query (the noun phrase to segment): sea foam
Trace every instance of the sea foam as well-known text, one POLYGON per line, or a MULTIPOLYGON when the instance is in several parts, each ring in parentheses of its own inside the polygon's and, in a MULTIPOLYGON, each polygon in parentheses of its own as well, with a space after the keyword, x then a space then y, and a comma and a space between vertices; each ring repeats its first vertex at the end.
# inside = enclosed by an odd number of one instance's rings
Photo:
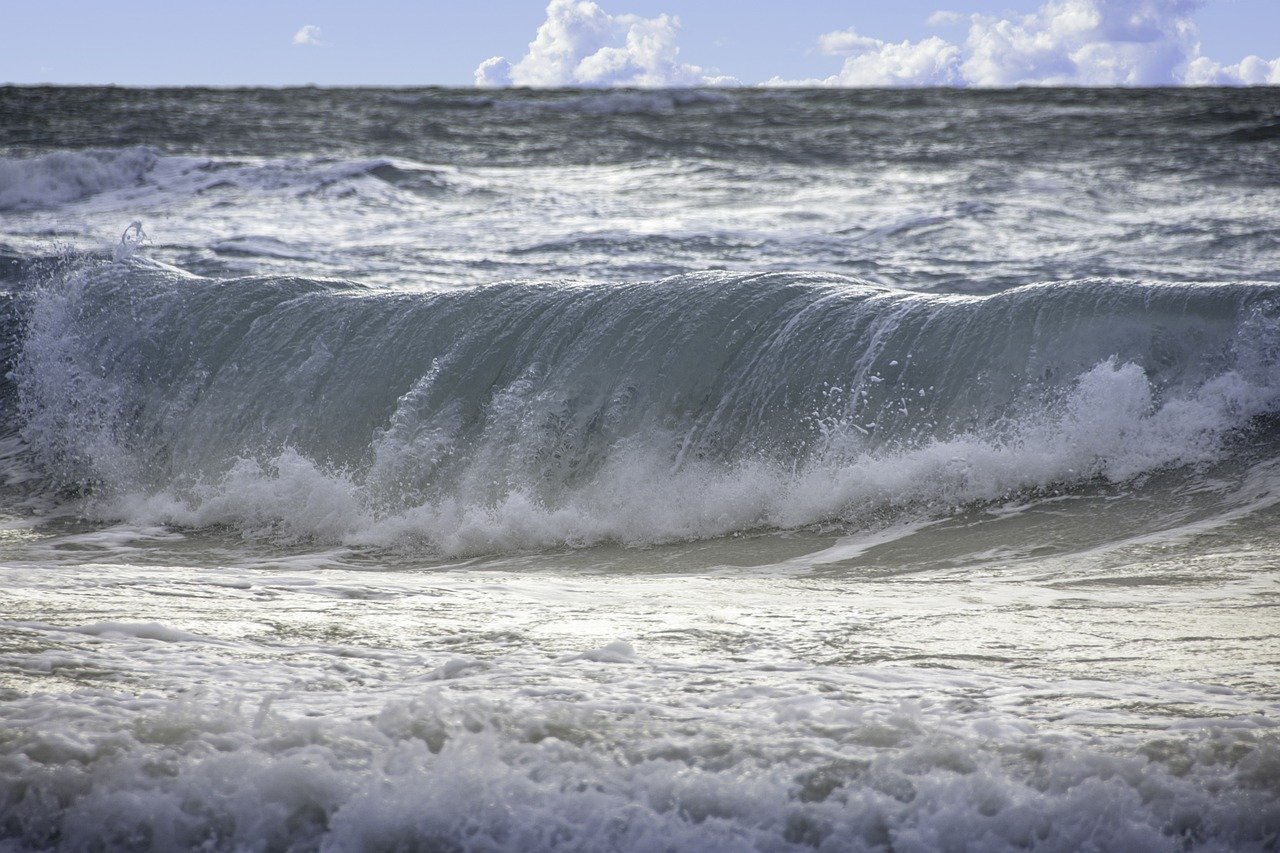
MULTIPOLYGON (((25 697, 0 705, 8 733, 0 749, 8 783, 0 792, 0 849, 233 849, 268 846, 345 851, 410 847, 493 850, 949 850, 957 839, 985 850, 1269 850, 1280 822, 1280 756, 1271 723, 1258 719, 1186 731, 1086 737, 1069 731, 1041 731, 1013 715, 989 709, 959 712, 940 701, 851 701, 780 685, 703 697, 695 727, 659 706, 614 699, 482 698, 436 688, 393 699, 353 714, 354 699, 309 717, 296 700, 241 707, 237 702, 67 695, 25 697)), ((895 677, 884 670, 866 674, 869 686, 895 677)))

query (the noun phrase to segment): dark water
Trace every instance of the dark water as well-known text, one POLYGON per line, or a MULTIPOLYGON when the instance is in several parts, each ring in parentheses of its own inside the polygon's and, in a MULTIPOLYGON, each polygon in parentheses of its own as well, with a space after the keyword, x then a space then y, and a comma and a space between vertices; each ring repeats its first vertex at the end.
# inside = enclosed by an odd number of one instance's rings
POLYGON ((61 149, 155 146, 167 153, 206 156, 290 156, 397 157, 456 166, 601 165, 670 158, 725 160, 740 165, 766 163, 816 166, 903 163, 955 165, 958 160, 1033 162, 1113 158, 1115 163, 1149 179, 1163 170, 1187 171, 1198 178, 1275 184, 1278 168, 1265 145, 1280 136, 1280 94, 1270 87, 1244 89, 864 90, 478 91, 441 89, 240 89, 7 88, 2 91, 0 143, 13 154, 45 152, 55 138, 61 149))

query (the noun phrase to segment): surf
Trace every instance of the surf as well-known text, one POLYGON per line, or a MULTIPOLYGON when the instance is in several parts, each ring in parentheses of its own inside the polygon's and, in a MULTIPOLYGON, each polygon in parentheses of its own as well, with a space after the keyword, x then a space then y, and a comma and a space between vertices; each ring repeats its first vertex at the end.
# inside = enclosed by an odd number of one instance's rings
POLYGON ((1102 279, 1034 285, 985 297, 922 295, 829 275, 701 273, 648 282, 585 286, 560 282, 512 282, 452 292, 390 292, 341 281, 284 276, 211 280, 136 256, 113 263, 90 262, 24 296, 13 378, 22 438, 53 488, 82 497, 90 514, 191 526, 230 525, 251 535, 382 544, 416 542, 447 554, 695 540, 759 529, 794 529, 829 523, 857 526, 1091 483, 1122 483, 1162 469, 1210 464, 1230 453, 1231 438, 1275 415, 1280 389, 1280 288, 1272 284, 1150 284, 1102 279))

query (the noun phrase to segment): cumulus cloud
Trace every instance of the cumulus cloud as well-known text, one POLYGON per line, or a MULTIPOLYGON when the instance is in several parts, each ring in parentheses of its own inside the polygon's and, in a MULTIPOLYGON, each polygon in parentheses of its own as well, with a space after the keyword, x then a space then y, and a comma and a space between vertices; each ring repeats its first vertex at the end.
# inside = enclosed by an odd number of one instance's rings
MULTIPOLYGON (((1280 84, 1280 61, 1251 56, 1231 66, 1201 56, 1197 28, 1191 16, 1205 0, 1049 0, 1033 13, 1010 17, 971 15, 966 40, 957 44, 935 36, 920 41, 886 42, 858 34, 853 28, 819 35, 816 45, 824 53, 846 56, 840 72, 825 79, 797 82, 835 86, 969 85, 974 86, 1066 85, 1106 86, 1280 84)), ((953 12, 935 12, 928 21, 933 26, 954 25, 964 19, 953 12)))
POLYGON ((848 57, 835 81, 826 81, 832 85, 863 87, 888 87, 933 85, 944 86, 957 85, 962 82, 959 70, 961 52, 958 47, 939 37, 931 37, 917 42, 905 41, 897 43, 879 42, 848 57))
POLYGON ((818 48, 823 53, 831 55, 848 55, 878 48, 883 42, 877 39, 869 38, 858 33, 852 27, 846 30, 832 32, 821 35, 818 39, 818 48))
POLYGON ((323 46, 325 43, 322 39, 320 27, 308 24, 301 27, 293 36, 292 41, 293 45, 314 46, 323 46))
POLYGON ((736 84, 733 78, 712 76, 706 69, 679 61, 677 39, 679 19, 665 14, 650 19, 630 14, 610 15, 592 0, 551 0, 546 9, 546 16, 524 56, 514 63, 498 55, 482 62, 474 72, 477 86, 626 86, 653 87, 736 84))
POLYGON ((1184 82, 1190 85, 1217 86, 1224 85, 1280 85, 1280 57, 1269 61, 1252 54, 1234 65, 1222 65, 1206 57, 1199 57, 1190 63, 1184 82))
POLYGON ((1196 28, 1189 16, 1198 4, 1195 0, 1052 0, 1033 13, 1016 20, 974 16, 965 46, 964 78, 972 84, 982 86, 1041 85, 1162 85, 1177 83, 1197 51, 1196 28))
POLYGON ((474 81, 476 86, 489 87, 511 86, 511 63, 502 56, 494 56, 482 62, 476 69, 474 73, 474 81))

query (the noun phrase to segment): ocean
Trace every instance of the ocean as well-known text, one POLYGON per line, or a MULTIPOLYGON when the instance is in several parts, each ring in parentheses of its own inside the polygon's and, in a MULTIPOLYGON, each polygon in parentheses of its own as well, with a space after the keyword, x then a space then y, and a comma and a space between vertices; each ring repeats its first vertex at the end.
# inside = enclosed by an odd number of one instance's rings
POLYGON ((0 88, 0 851, 1262 851, 1280 846, 1280 89, 909 91, 0 88))

